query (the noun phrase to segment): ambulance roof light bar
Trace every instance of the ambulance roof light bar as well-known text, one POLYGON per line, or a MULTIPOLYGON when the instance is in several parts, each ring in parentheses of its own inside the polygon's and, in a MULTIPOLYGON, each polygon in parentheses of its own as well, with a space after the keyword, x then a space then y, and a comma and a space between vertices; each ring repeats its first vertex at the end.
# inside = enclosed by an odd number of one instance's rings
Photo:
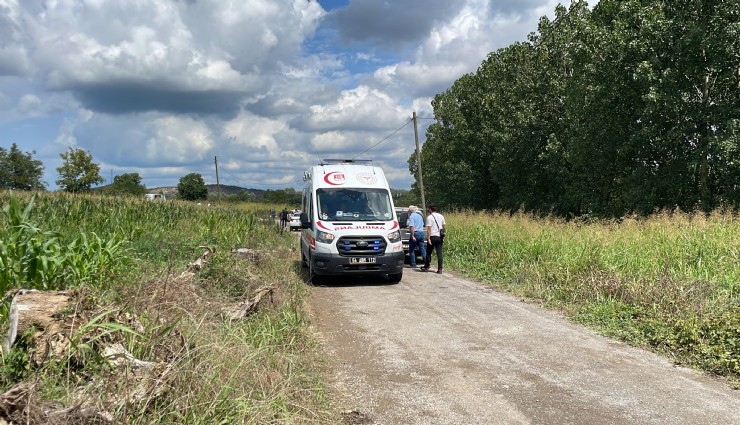
POLYGON ((372 160, 368 160, 348 159, 322 159, 321 163, 318 165, 341 164, 372 164, 372 160))

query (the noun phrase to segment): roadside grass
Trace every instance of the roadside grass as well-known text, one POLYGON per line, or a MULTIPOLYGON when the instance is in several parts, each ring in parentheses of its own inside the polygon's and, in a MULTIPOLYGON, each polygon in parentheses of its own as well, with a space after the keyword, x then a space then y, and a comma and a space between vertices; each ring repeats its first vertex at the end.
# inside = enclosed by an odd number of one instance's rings
POLYGON ((316 348, 307 329, 307 318, 302 306, 307 287, 295 277, 292 250, 270 247, 271 253, 256 264, 223 252, 216 254, 194 284, 184 285, 180 282, 170 282, 170 295, 154 294, 161 286, 159 281, 147 282, 135 290, 143 295, 132 298, 141 303, 132 309, 146 312, 147 316, 169 317, 165 322, 177 320, 190 346, 178 367, 177 392, 161 401, 155 410, 140 412, 129 419, 130 423, 204 424, 219 423, 331 423, 327 397, 316 370, 318 361, 312 355, 316 348), (225 318, 227 311, 248 298, 255 289, 265 285, 276 286, 270 302, 264 303, 258 312, 244 320, 230 320, 225 318))
POLYGON ((677 363, 725 377, 735 386, 740 386, 740 219, 731 213, 718 211, 712 214, 660 213, 647 218, 626 218, 619 221, 597 222, 568 222, 553 218, 536 218, 523 214, 460 212, 445 215, 450 227, 445 245, 445 260, 451 268, 515 295, 539 301, 548 307, 560 309, 576 321, 592 327, 609 336, 668 355, 677 363))
MULTIPOLYGON (((178 201, 157 202, 90 195, 38 193, 25 219, 37 229, 35 246, 44 243, 43 234, 50 231, 59 247, 68 247, 81 236, 102 241, 88 250, 92 253, 78 261, 81 268, 113 240, 120 245, 95 271, 95 279, 64 279, 52 288, 84 292, 85 303, 101 306, 96 321, 71 336, 77 349, 66 361, 35 365, 22 337, 17 347, 1 356, 0 391, 4 391, 22 382, 33 382, 36 389, 32 398, 39 406, 75 404, 82 384, 110 374, 95 351, 102 341, 119 340, 139 361, 167 361, 176 371, 164 392, 136 404, 117 403, 111 411, 114 421, 135 424, 201 424, 224 423, 264 424, 275 423, 314 424, 338 423, 318 374, 320 360, 308 326, 305 305, 307 288, 296 271, 294 234, 280 232, 267 218, 269 209, 260 204, 206 207, 178 201), (228 314, 250 300, 259 288, 272 287, 252 315, 234 319, 228 314), (216 248, 203 269, 190 275, 182 272, 208 248, 216 248), (250 248, 252 256, 240 256, 231 252, 237 248, 250 248), (137 318, 124 325, 114 321, 121 318, 137 318)), ((22 192, 0 193, 0 206, 9 206, 14 198, 24 212, 33 196, 22 192)), ((19 278, 5 285, 4 290, 34 287, 33 283, 19 278)), ((18 230, 10 220, 0 219, 0 235, 8 235, 18 230)), ((130 391, 120 381, 109 383, 119 393, 130 391)), ((7 304, 2 317, 2 330, 8 329, 7 304)), ((89 395, 103 397, 104 391, 87 387, 89 395)), ((8 239, 0 236, 0 245, 7 246, 8 239)), ((41 251, 36 257, 52 255, 41 251)))

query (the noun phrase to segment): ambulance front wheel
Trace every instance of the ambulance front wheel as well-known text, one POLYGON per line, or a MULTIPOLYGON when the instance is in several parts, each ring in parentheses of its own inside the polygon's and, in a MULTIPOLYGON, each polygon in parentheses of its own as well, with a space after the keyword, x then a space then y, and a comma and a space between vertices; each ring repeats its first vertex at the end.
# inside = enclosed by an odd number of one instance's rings
POLYGON ((309 270, 308 275, 308 282, 314 285, 320 283, 321 279, 321 277, 315 273, 315 268, 314 263, 311 257, 308 257, 308 266, 309 270))
POLYGON ((397 283, 401 281, 402 280, 403 272, 401 271, 400 273, 394 274, 388 274, 388 279, 390 283, 397 283))

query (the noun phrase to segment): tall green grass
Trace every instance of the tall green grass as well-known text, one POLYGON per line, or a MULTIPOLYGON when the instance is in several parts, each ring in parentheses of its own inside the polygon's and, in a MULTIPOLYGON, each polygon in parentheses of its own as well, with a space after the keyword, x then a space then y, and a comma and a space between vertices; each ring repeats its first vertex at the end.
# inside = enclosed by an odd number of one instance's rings
MULTIPOLYGON (((61 285, 43 287, 39 289, 89 287, 92 291, 79 305, 100 305, 103 311, 96 313, 97 322, 80 328, 70 338, 75 344, 74 362, 35 367, 21 346, 1 357, 0 389, 7 389, 24 378, 41 382, 38 397, 47 402, 72 403, 79 389, 76 385, 102 373, 99 360, 92 355, 103 341, 120 340, 140 361, 170 360, 177 369, 176 378, 166 393, 139 406, 128 406, 112 412, 119 423, 145 424, 276 423, 316 424, 331 423, 333 419, 318 372, 304 308, 305 288, 295 261, 294 234, 280 232, 272 222, 264 220, 268 209, 258 204, 207 207, 179 201, 159 202, 81 194, 47 193, 33 194, 0 192, 0 204, 12 211, 0 224, 3 247, 8 245, 8 235, 19 235, 14 240, 32 240, 27 246, 59 245, 52 253, 67 257, 68 265, 56 270, 77 269, 89 272, 68 274, 61 285), (257 288, 268 284, 276 287, 274 296, 265 299, 257 314, 235 323, 225 319, 222 310, 247 301, 257 288), (204 246, 217 249, 202 271, 191 278, 179 278, 189 264, 204 252, 204 246), (261 253, 258 261, 236 257, 230 251, 243 246, 261 253), (117 319, 138 318, 129 326, 117 325, 117 319)), ((17 277, 8 281, 5 290, 29 286, 27 266, 18 267, 17 277)), ((49 253, 23 248, 20 262, 26 264, 49 253)))
MULTIPOLYGON (((36 198, 33 210, 34 221, 43 229, 52 229, 64 238, 72 238, 81 233, 94 233, 104 239, 119 237, 130 242, 136 257, 154 262, 165 262, 171 259, 179 265, 192 259, 192 254, 200 250, 199 245, 211 245, 229 248, 239 246, 254 237, 254 231, 258 220, 255 212, 232 208, 203 207, 184 202, 153 202, 145 200, 79 194, 49 193, 36 198)), ((9 202, 10 194, 0 195, 0 202, 9 202)), ((16 196, 31 196, 16 192, 16 196)))
POLYGON ((740 379, 740 219, 733 214, 719 212, 712 214, 661 213, 648 218, 631 218, 608 222, 568 222, 554 218, 542 219, 520 214, 516 215, 462 212, 447 215, 449 230, 445 245, 445 260, 450 267, 518 295, 539 300, 549 306, 562 309, 579 321, 595 327, 609 335, 671 355, 676 361, 736 380, 740 379))
POLYGON ((59 232, 43 227, 38 218, 34 218, 35 197, 31 197, 24 206, 16 196, 10 195, 6 202, 2 204, 3 219, 0 225, 0 292, 4 293, 11 289, 18 288, 51 290, 68 288, 85 284, 99 287, 104 286, 108 277, 116 272, 127 259, 123 240, 114 232, 101 239, 96 233, 79 232, 65 237, 59 232))

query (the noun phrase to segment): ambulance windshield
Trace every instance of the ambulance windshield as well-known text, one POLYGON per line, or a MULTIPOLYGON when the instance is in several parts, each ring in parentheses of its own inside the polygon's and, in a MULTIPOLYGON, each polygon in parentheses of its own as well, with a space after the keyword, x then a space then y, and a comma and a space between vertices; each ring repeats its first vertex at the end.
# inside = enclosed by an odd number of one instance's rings
POLYGON ((317 189, 317 205, 320 220, 343 221, 388 221, 393 219, 393 213, 389 193, 386 189, 340 188, 327 188, 325 189, 317 189))

